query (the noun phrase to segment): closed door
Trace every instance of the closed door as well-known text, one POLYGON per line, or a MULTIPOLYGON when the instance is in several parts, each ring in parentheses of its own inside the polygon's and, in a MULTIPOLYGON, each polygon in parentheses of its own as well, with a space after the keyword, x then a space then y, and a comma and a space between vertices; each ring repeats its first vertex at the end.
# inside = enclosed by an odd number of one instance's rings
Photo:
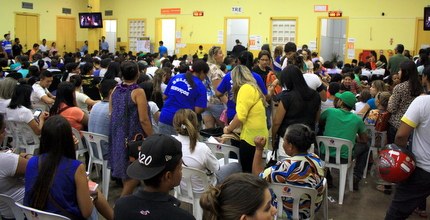
POLYGON ((64 52, 75 52, 76 50, 76 22, 75 18, 71 17, 57 17, 57 39, 56 41, 57 45, 57 49, 60 54, 64 52))
POLYGON ((344 61, 346 53, 345 53, 347 34, 347 19, 343 18, 341 19, 321 18, 319 24, 319 28, 320 32, 318 33, 319 43, 319 53, 325 60, 332 61, 344 61))
POLYGON ((415 46, 415 52, 418 53, 419 49, 430 47, 430 31, 424 31, 424 20, 422 19, 418 19, 417 21, 417 25, 416 30, 417 28, 417 32, 416 37, 417 35, 415 46))
POLYGON ((15 37, 19 38, 22 46, 23 46, 23 51, 26 52, 32 49, 33 44, 38 43, 39 41, 39 17, 38 15, 26 14, 16 14, 15 19, 15 37))

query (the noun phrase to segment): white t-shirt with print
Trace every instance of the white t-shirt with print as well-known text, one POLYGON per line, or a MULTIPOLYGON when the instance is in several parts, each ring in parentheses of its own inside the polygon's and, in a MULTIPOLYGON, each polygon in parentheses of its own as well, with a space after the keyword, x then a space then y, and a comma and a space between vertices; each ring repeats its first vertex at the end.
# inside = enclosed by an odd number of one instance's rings
POLYGON ((414 128, 413 136, 412 151, 415 156, 416 160, 416 166, 421 168, 427 172, 430 172, 430 135, 430 95, 424 95, 418 97, 412 102, 404 115, 400 120, 405 123, 414 128))

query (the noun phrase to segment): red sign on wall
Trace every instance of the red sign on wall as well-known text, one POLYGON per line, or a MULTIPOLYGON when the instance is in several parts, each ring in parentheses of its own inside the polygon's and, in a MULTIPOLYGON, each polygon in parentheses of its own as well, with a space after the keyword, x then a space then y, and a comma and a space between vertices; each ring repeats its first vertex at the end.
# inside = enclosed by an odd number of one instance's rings
POLYGON ((163 15, 181 14, 181 8, 162 8, 160 13, 163 15))

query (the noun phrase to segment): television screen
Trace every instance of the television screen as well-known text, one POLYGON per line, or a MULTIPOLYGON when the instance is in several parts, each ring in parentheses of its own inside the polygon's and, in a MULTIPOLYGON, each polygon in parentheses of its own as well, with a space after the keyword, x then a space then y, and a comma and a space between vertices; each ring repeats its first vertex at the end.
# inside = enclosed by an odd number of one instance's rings
POLYGON ((430 7, 425 7, 424 10, 424 30, 429 31, 430 31, 430 7))
POLYGON ((102 14, 99 12, 95 12, 97 13, 79 13, 79 17, 80 27, 83 28, 101 28, 103 27, 102 14))

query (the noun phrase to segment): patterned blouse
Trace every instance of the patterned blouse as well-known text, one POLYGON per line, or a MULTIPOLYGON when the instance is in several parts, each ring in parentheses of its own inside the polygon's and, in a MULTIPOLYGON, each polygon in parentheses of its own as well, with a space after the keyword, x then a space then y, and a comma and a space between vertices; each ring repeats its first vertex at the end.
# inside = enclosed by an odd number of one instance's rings
POLYGON ((388 122, 390 124, 398 129, 400 125, 400 120, 401 118, 405 113, 411 103, 416 97, 411 96, 410 93, 409 83, 410 82, 406 81, 399 84, 394 87, 393 91, 388 103, 388 106, 387 110, 391 113, 391 116, 388 122))
MULTIPOLYGON (((259 176, 267 181, 267 182, 286 183, 299 186, 311 187, 317 189, 318 193, 316 208, 319 209, 323 198, 323 187, 324 171, 321 159, 314 153, 309 153, 307 154, 299 154, 279 162, 275 165, 264 170, 259 176)), ((307 196, 302 196, 299 207, 300 219, 305 219, 309 218, 310 205, 307 196)), ((283 209, 284 213, 288 218, 286 219, 291 219, 292 213, 293 199, 283 198, 283 209)))
POLYGON ((225 74, 224 73, 216 64, 210 63, 208 61, 209 67, 209 71, 207 75, 207 78, 204 83, 206 87, 207 91, 207 96, 209 105, 210 104, 222 104, 222 103, 219 98, 215 96, 215 92, 216 88, 212 87, 214 86, 212 82, 215 80, 222 80, 225 74))

